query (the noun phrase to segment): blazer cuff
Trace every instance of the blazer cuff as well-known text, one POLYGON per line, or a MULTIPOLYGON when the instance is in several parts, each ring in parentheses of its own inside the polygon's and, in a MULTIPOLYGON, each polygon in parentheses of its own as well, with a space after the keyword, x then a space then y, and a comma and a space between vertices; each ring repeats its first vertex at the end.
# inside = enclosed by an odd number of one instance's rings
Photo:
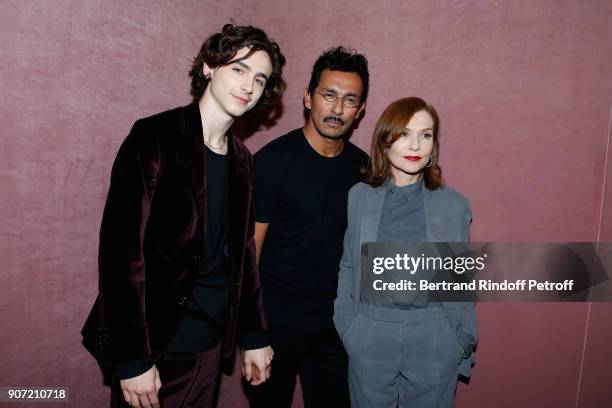
POLYGON ((241 345, 244 350, 251 350, 265 347, 270 345, 267 335, 265 330, 259 330, 257 331, 250 332, 243 335, 241 341, 241 345))
POLYGON ((115 365, 113 372, 117 377, 121 380, 129 379, 143 374, 152 368, 154 364, 152 360, 148 358, 134 360, 115 365))

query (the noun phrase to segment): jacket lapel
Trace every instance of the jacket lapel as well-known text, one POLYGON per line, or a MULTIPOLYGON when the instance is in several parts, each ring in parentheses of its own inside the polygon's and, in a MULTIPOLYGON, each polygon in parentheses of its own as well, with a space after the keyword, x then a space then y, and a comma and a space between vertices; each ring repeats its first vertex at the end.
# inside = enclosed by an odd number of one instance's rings
POLYGON ((363 209, 363 221, 361 225, 360 243, 375 242, 377 238, 379 223, 384 201, 385 186, 381 186, 370 190, 372 194, 368 194, 365 201, 363 209))
POLYGON ((461 225, 457 221, 456 200, 451 196, 445 193, 443 186, 435 190, 430 190, 424 187, 423 194, 427 242, 452 242, 461 241, 461 225))
POLYGON ((199 107, 197 103, 193 103, 185 107, 184 112, 184 121, 183 126, 186 143, 186 147, 188 151, 186 157, 190 157, 188 165, 190 175, 186 175, 191 181, 192 192, 195 203, 198 216, 204 226, 204 231, 206 230, 205 225, 206 214, 204 213, 206 200, 206 170, 204 150, 203 133, 199 107))
POLYGON ((378 234, 378 224, 380 224, 380 216, 384 202, 385 186, 374 188, 366 198, 363 208, 363 221, 361 224, 360 243, 369 242, 376 242, 376 238, 378 234))
MULTIPOLYGON (((382 210, 384 203, 385 185, 375 188, 367 195, 363 209, 363 221, 361 225, 360 243, 371 242, 376 242, 379 224, 382 210)), ((437 194, 436 190, 430 190, 424 187, 423 194, 425 221, 427 242, 439 242, 444 238, 439 236, 440 227, 439 229, 440 218, 434 215, 440 211, 440 204, 436 198, 437 194)))
POLYGON ((353 306, 353 312, 357 312, 357 306, 359 302, 361 289, 361 269, 363 258, 367 256, 361 244, 372 242, 376 242, 382 209, 384 202, 385 187, 381 186, 373 189, 365 189, 366 193, 363 206, 360 210, 361 217, 356 217, 362 219, 359 235, 359 240, 356 250, 353 254, 353 264, 359 268, 359 272, 353 274, 353 281, 351 287, 351 294, 356 301, 353 306))

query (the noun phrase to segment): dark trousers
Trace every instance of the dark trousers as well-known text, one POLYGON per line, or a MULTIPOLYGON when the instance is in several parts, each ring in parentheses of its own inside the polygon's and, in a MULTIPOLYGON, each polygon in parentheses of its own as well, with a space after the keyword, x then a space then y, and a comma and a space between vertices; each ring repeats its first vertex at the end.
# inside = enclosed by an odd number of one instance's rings
MULTIPOLYGON (((162 408, 188 408, 193 407, 204 408, 213 407, 216 400, 222 348, 221 342, 213 348, 203 352, 191 353, 165 352, 155 364, 159 371, 162 385, 158 396, 162 408)), ((121 408, 130 407, 124 400, 118 377, 113 377, 111 388, 111 408, 121 408)))
POLYGON ((249 387, 249 397, 252 408, 287 408, 291 406, 295 387, 296 377, 299 373, 305 408, 324 408, 328 407, 339 408, 351 406, 348 391, 348 361, 346 352, 334 328, 330 327, 316 331, 308 332, 285 327, 275 327, 271 324, 268 330, 268 335, 274 351, 271 375, 270 379, 262 385, 249 387))

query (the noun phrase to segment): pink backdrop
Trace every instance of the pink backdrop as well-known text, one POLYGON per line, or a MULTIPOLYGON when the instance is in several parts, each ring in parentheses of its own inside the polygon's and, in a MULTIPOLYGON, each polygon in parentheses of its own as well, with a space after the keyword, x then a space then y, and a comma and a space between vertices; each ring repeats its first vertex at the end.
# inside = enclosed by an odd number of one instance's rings
MULTIPOLYGON (((187 70, 203 39, 233 16, 238 23, 259 25, 278 41, 287 58, 284 112, 274 127, 256 133, 246 140, 252 151, 303 122, 301 99, 314 61, 322 50, 338 44, 350 45, 370 58, 371 91, 365 115, 352 139, 367 152, 373 125, 385 106, 397 97, 419 95, 438 107, 442 121, 442 166, 448 183, 469 196, 474 214, 473 241, 612 241, 612 171, 610 145, 612 94, 612 2, 496 1, 467 2, 389 1, 384 2, 311 0, 289 4, 278 0, 254 2, 172 1, 101 2, 95 1, 4 1, 1 9, 0 79, 3 159, 0 196, 1 272, 0 321, 0 385, 51 385, 71 387, 72 406, 106 406, 107 394, 93 360, 80 346, 78 332, 96 294, 97 235, 112 159, 134 120, 189 101, 187 70)), ((488 304, 477 305, 482 330, 477 361, 470 385, 460 384, 456 406, 612 407, 611 304, 488 304)), ((246 404, 237 372, 223 379, 219 407, 242 407, 246 404)))

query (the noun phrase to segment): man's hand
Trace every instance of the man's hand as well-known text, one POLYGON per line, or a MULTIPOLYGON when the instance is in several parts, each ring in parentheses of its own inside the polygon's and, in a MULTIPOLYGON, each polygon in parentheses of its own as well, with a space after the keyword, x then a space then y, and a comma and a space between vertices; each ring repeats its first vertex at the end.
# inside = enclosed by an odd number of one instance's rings
POLYGON ((128 379, 120 380, 120 384, 123 395, 126 402, 133 407, 138 408, 159 408, 160 406, 158 398, 158 393, 161 387, 161 382, 158 370, 154 365, 150 370, 138 376, 128 379))
POLYGON ((271 347, 267 346, 268 347, 250 350, 244 350, 242 354, 242 374, 251 385, 259 385, 269 379, 271 370, 271 363, 274 353, 271 347))

